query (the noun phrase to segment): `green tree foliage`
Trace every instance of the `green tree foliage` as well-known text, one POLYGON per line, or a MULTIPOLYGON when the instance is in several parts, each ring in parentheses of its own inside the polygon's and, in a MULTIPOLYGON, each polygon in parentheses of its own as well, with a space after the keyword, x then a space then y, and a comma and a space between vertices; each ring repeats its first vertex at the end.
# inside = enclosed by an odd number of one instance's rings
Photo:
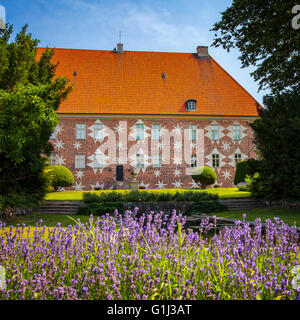
POLYGON ((23 207, 36 203, 44 197, 46 190, 46 179, 43 171, 47 156, 51 153, 52 147, 48 141, 51 134, 58 122, 55 111, 62 100, 66 98, 71 89, 65 78, 54 77, 57 65, 50 63, 55 51, 46 49, 40 58, 36 59, 38 40, 32 39, 31 34, 27 32, 27 26, 22 27, 21 32, 17 34, 15 41, 9 41, 13 30, 12 26, 7 25, 7 29, 0 32, 0 195, 2 207, 22 206, 19 200, 17 205, 12 199, 17 198, 16 195, 23 195, 23 207))
POLYGON ((204 167, 200 167, 193 170, 191 175, 193 180, 198 183, 201 183, 202 188, 206 189, 206 186, 211 185, 215 183, 217 178, 216 174, 213 169, 205 166, 204 167))
POLYGON ((300 31, 292 29, 292 20, 295 16, 292 12, 292 8, 298 3, 293 0, 233 0, 232 5, 223 12, 221 20, 215 24, 212 30, 215 34, 214 46, 221 46, 229 51, 233 48, 238 48, 241 53, 240 59, 243 67, 254 66, 255 69, 252 75, 256 81, 259 81, 260 89, 268 88, 275 94, 289 91, 299 92, 300 88, 300 31))
POLYGON ((264 197, 270 199, 288 199, 300 197, 300 98, 297 94, 292 96, 287 94, 274 97, 269 96, 264 98, 265 110, 259 109, 260 119, 256 120, 250 125, 253 129, 255 133, 255 142, 263 158, 260 162, 259 174, 259 178, 254 179, 252 192, 257 196, 264 197))
POLYGON ((55 191, 60 187, 68 187, 73 185, 74 183, 74 177, 70 170, 64 166, 54 165, 55 166, 50 166, 47 168, 51 177, 51 183, 55 191))
POLYGON ((261 168, 260 167, 261 162, 258 160, 253 159, 249 159, 245 161, 241 161, 237 163, 236 171, 234 180, 234 184, 236 185, 241 182, 244 182, 247 175, 253 176, 256 172, 260 172, 261 168))

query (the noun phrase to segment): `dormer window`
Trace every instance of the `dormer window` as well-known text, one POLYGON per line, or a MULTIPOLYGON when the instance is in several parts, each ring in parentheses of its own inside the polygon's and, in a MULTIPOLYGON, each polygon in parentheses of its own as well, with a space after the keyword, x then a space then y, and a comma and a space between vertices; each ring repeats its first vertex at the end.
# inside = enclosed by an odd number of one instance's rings
POLYGON ((196 112, 197 110, 197 101, 193 99, 189 99, 191 100, 186 101, 186 108, 188 112, 196 112))

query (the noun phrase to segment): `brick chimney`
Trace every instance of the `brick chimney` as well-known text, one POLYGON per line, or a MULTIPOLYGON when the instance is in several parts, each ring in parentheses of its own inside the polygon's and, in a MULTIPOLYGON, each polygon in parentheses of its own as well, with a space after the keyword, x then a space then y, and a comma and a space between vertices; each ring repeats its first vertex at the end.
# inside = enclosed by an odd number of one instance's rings
POLYGON ((197 49, 197 57, 202 58, 209 58, 208 46, 198 46, 197 49))
POLYGON ((123 53, 124 52, 123 49, 123 43, 118 43, 117 46, 117 52, 119 53, 123 53))

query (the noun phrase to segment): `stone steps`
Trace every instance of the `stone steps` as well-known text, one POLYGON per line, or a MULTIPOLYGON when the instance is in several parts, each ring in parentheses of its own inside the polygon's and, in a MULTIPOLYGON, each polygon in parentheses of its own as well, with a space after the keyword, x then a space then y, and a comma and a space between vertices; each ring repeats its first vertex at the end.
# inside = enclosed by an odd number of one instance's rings
POLYGON ((72 215, 76 214, 79 209, 86 205, 81 202, 55 201, 48 201, 38 207, 37 212, 41 214, 57 214, 68 215, 72 215))
POLYGON ((230 211, 239 210, 244 210, 261 209, 266 207, 266 204, 260 200, 248 198, 240 198, 238 199, 219 199, 220 203, 226 206, 227 206, 230 211))

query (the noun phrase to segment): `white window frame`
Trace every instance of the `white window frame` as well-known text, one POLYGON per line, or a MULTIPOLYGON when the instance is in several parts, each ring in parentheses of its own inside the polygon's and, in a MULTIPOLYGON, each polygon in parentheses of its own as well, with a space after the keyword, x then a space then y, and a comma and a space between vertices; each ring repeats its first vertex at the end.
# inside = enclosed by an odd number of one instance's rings
POLYGON ((189 134, 190 140, 191 141, 196 141, 197 139, 197 125, 190 125, 189 130, 190 136, 189 134))
POLYGON ((137 153, 136 156, 136 169, 141 169, 145 168, 144 159, 144 154, 140 153, 137 153))
POLYGON ((214 141, 218 141, 219 139, 219 125, 214 124, 212 125, 211 126, 211 140, 214 141))
POLYGON ((212 167, 215 168, 220 168, 220 155, 218 154, 212 154, 212 167))
POLYGON ((191 154, 191 168, 197 168, 197 155, 193 154, 192 156, 191 154))
POLYGON ((76 139, 79 140, 85 140, 86 138, 86 124, 76 124, 76 139))
POLYGON ((56 165, 57 163, 57 155, 55 154, 51 154, 48 159, 47 162, 50 166, 56 165))
POLYGON ((153 124, 155 125, 152 125, 152 140, 161 140, 161 125, 157 124, 153 124))
POLYGON ((241 141, 241 126, 239 125, 233 125, 233 141, 241 141))
POLYGON ((102 153, 98 153, 94 155, 94 169, 103 169, 104 167, 104 155, 102 153))
POLYGON ((241 161, 242 161, 242 155, 240 153, 236 153, 235 156, 235 166, 237 166, 237 163, 241 161))
POLYGON ((136 139, 137 141, 142 140, 144 140, 144 124, 142 123, 137 123, 136 126, 136 139))
POLYGON ((187 104, 187 110, 188 112, 193 111, 197 111, 197 107, 196 102, 192 101, 188 101, 187 104))
POLYGON ((103 140, 103 124, 101 123, 95 123, 94 126, 94 139, 97 140, 103 140))
POLYGON ((153 156, 153 168, 162 168, 162 154, 156 154, 154 155, 153 156))
POLYGON ((85 169, 86 165, 86 155, 82 155, 82 154, 80 155, 75 155, 75 166, 74 164, 75 169, 85 169))

